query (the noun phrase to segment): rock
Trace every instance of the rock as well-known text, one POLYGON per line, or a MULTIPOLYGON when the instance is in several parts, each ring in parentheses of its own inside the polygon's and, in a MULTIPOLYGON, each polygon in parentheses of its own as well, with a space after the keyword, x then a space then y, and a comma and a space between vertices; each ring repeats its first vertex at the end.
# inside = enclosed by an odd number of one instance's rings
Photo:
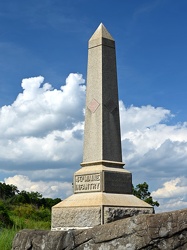
POLYGON ((154 250, 159 249, 163 250, 165 249, 170 250, 174 249, 187 250, 187 209, 157 214, 144 214, 131 217, 106 224, 94 227, 90 229, 82 230, 54 231, 30 230, 21 230, 15 237, 13 243, 12 250, 70 250, 74 249, 79 250, 138 250, 142 249, 147 250, 153 249, 154 250))

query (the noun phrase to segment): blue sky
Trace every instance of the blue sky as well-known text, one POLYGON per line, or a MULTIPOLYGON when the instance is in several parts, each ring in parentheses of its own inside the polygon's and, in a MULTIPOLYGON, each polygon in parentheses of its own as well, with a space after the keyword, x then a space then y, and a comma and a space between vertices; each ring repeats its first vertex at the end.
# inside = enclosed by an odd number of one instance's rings
POLYGON ((186 12, 187 4, 185 0, 176 1, 172 0, 137 0, 113 1, 59 0, 5 1, 1 0, 0 5, 0 135, 0 180, 17 185, 19 189, 42 192, 46 196, 60 197, 64 198, 71 193, 71 184, 73 172, 77 170, 82 159, 82 149, 86 75, 87 65, 87 44, 89 39, 101 22, 102 22, 114 38, 116 42, 118 80, 120 103, 123 156, 127 169, 133 173, 133 182, 136 184, 148 181, 153 197, 162 203, 158 211, 166 211, 170 209, 179 209, 187 206, 187 179, 186 175, 187 163, 187 102, 185 97, 187 90, 187 33, 186 29, 187 19, 186 12))

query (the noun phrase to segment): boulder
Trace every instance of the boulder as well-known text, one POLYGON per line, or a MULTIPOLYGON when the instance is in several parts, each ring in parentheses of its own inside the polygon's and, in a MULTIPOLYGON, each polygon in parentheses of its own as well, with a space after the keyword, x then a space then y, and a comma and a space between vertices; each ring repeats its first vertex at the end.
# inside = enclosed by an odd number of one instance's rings
POLYGON ((170 250, 174 249, 187 250, 187 209, 157 214, 144 214, 131 217, 106 224, 94 227, 90 229, 79 230, 57 231, 31 230, 23 230, 16 234, 13 243, 12 250, 69 250, 73 249, 80 250, 138 250, 142 249, 147 250, 153 249, 154 250, 159 249, 163 250, 165 249, 170 250))

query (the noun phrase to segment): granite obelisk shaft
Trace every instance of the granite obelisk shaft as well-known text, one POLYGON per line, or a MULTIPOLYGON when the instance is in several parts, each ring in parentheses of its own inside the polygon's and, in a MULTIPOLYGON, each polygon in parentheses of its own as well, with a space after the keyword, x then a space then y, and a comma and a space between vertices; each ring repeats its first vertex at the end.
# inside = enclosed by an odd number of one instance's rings
POLYGON ((84 145, 83 162, 108 161, 122 162, 122 160, 120 130, 118 97, 116 62, 115 41, 106 29, 104 25, 100 24, 98 28, 89 40, 88 51, 87 81, 86 107, 84 141, 84 145))

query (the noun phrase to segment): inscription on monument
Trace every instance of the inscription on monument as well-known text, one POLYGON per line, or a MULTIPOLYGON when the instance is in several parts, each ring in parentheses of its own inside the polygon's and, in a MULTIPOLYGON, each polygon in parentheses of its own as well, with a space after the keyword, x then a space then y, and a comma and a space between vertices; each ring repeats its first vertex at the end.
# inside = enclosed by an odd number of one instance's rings
POLYGON ((76 175, 75 174, 74 188, 74 192, 77 193, 84 192, 88 192, 101 191, 101 177, 100 173, 96 173, 92 174, 76 175))

